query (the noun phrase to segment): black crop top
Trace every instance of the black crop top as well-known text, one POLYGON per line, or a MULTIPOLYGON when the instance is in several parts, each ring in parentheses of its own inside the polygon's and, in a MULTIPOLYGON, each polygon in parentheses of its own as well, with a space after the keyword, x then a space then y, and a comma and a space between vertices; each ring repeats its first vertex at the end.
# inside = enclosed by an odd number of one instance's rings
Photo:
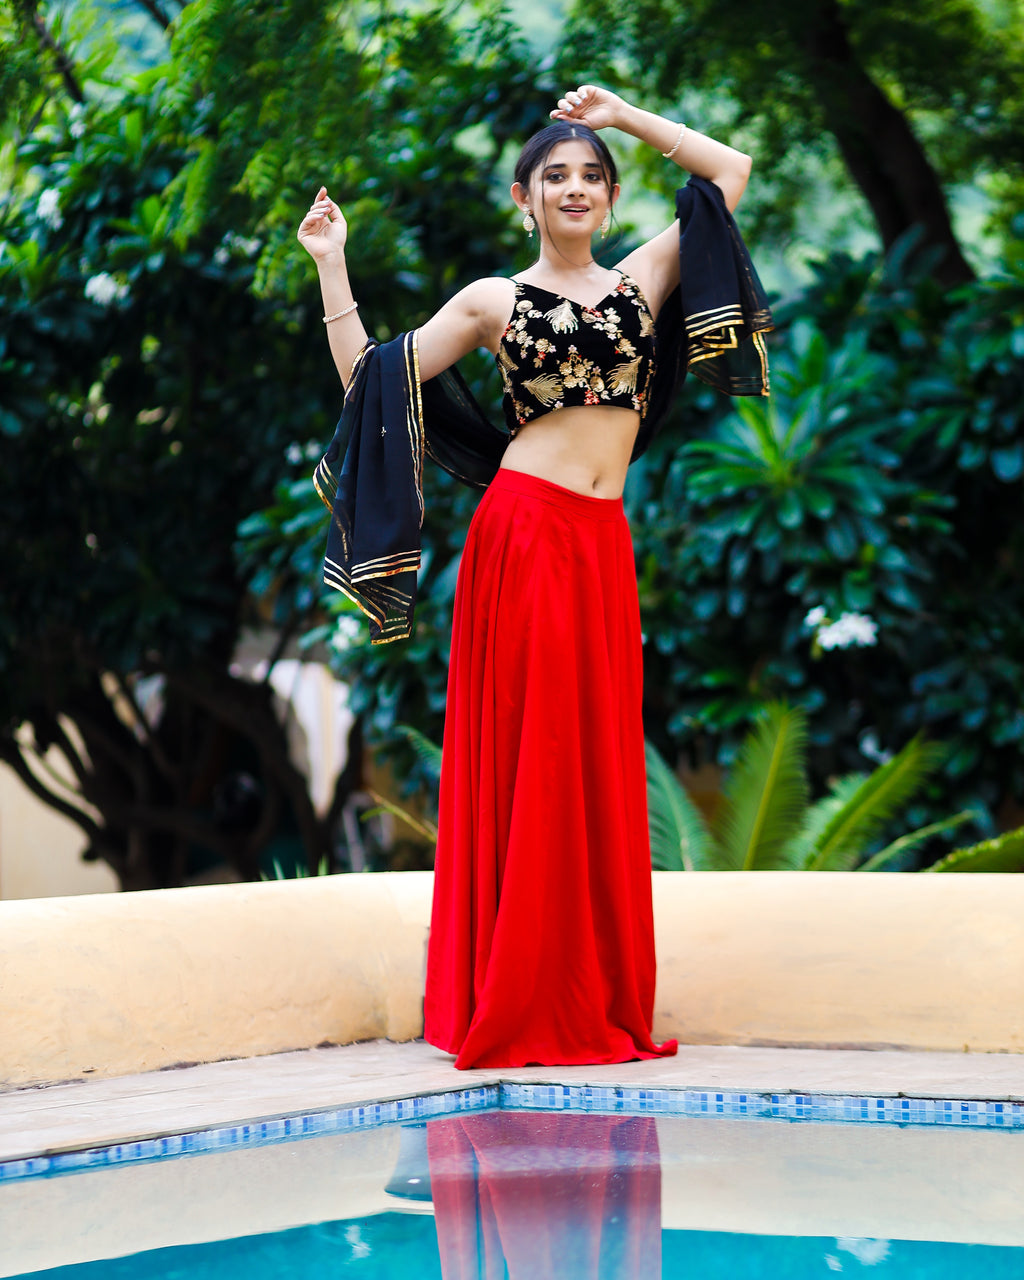
POLYGON ((532 284, 516 281, 514 313, 501 339, 496 358, 504 384, 503 408, 511 436, 529 420, 571 405, 610 404, 639 411, 642 417, 647 408, 648 386, 654 371, 654 320, 637 284, 621 272, 621 280, 596 307, 588 307, 532 284))

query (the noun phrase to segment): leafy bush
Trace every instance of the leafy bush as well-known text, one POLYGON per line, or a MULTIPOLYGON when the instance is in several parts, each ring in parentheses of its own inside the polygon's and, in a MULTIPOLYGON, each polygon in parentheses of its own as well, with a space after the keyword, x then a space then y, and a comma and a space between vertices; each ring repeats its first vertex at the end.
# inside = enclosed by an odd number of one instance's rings
POLYGON ((887 758, 922 730, 949 744, 945 763, 910 812, 913 823, 928 823, 956 808, 977 810, 982 831, 994 831, 1001 805, 1024 796, 1020 743, 1024 723, 1024 588, 1018 455, 1024 470, 1024 388, 1018 351, 1024 349, 1024 281, 1000 278, 943 298, 926 277, 907 278, 894 260, 883 270, 836 263, 804 297, 779 309, 783 328, 774 340, 772 400, 737 404, 708 425, 705 439, 682 441, 648 466, 632 505, 646 643, 646 731, 663 752, 728 765, 746 728, 766 702, 784 697, 809 712, 811 785, 823 791, 830 777, 887 758), (858 626, 828 627, 844 615, 865 620, 858 626))

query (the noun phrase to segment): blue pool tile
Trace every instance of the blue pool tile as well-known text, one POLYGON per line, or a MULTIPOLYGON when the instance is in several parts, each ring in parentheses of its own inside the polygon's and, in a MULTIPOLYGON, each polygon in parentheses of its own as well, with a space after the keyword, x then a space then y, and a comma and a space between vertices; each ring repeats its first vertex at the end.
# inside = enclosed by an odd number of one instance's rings
POLYGON ((86 1150, 0 1162, 0 1182, 77 1172, 94 1168, 288 1141, 304 1136, 333 1133, 442 1115, 501 1108, 512 1110, 566 1110, 636 1114, 748 1116, 796 1122, 838 1122, 990 1127, 1024 1130, 1024 1103, 959 1099, 896 1098, 635 1088, 602 1086, 509 1083, 302 1115, 86 1150))

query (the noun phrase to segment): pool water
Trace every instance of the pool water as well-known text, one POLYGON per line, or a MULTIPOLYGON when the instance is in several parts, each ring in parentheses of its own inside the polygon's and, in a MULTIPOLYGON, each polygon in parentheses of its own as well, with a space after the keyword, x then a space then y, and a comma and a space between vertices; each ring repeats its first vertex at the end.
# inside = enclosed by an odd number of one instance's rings
POLYGON ((1024 1270, 1020 1249, 907 1241, 750 1236, 710 1232, 663 1231, 656 1252, 639 1261, 635 1270, 610 1257, 561 1259, 553 1271, 542 1261, 521 1259, 518 1270, 506 1254, 483 1256, 443 1271, 432 1221, 385 1213, 372 1219, 321 1224, 277 1234, 159 1251, 32 1274, 57 1280, 180 1280, 283 1280, 295 1277, 353 1276, 365 1280, 394 1280, 401 1276, 422 1280, 484 1280, 508 1276, 513 1280, 631 1280, 638 1276, 685 1277, 690 1280, 809 1280, 839 1273, 888 1280, 1020 1280, 1024 1270))
POLYGON ((1019 1197, 1024 1184, 1024 1133, 693 1117, 489 1110, 218 1154, 160 1160, 132 1168, 94 1170, 0 1186, 0 1275, 75 1280, 290 1280, 294 1277, 357 1276, 369 1280, 630 1280, 634 1277, 685 1277, 689 1280, 801 1280, 838 1274, 893 1280, 1023 1280, 1024 1242, 1019 1197), (12 1271, 4 1262, 4 1244, 34 1217, 55 1239, 41 1244, 37 1261, 63 1259, 62 1265, 12 1271), (141 1229, 155 1247, 138 1247, 141 1229))

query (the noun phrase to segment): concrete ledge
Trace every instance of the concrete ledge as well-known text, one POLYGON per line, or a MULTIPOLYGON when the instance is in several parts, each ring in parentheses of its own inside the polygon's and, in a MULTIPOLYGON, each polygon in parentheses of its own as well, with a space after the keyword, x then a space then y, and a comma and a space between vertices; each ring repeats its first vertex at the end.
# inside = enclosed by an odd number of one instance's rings
POLYGON ((1024 875, 763 872, 759 873, 655 873, 655 916, 659 965, 654 1038, 676 1036, 684 1043, 837 1048, 883 1048, 1024 1053, 1024 875))
POLYGON ((0 1088, 89 1076, 114 1076, 176 1065, 378 1038, 409 1040, 421 1034, 424 949, 433 880, 428 872, 375 876, 365 875, 0 903, 0 1088))
MULTIPOLYGON (((97 1076, 115 1076, 170 1066, 379 1038, 404 1041, 420 1035, 423 968, 431 889, 430 873, 401 873, 0 903, 0 1088, 97 1076)), ((782 873, 656 873, 655 906, 659 969, 654 1035, 687 1043, 1024 1052, 1024 877, 992 875, 917 875, 782 873)))

